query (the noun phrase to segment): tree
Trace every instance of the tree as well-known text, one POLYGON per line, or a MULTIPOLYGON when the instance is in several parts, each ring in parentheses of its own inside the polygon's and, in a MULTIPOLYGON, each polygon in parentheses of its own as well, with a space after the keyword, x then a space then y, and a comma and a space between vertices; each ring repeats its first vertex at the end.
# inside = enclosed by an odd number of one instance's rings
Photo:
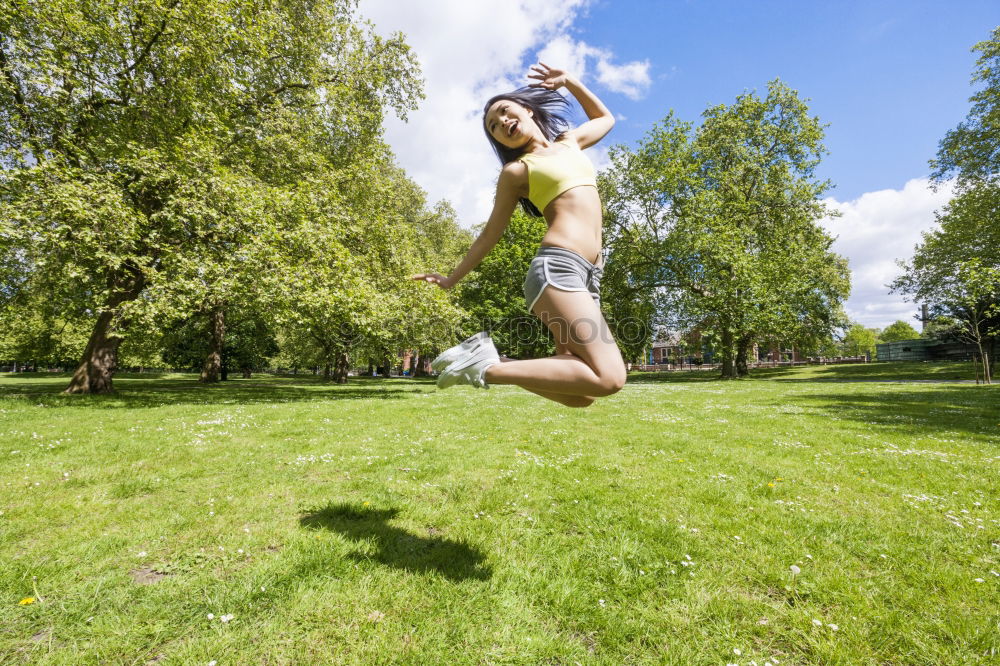
MULTIPOLYGON (((239 371, 244 378, 249 378, 253 372, 265 367, 269 358, 279 353, 274 333, 263 316, 256 312, 231 308, 226 311, 224 344, 219 351, 219 380, 227 380, 229 371, 239 371)), ((193 371, 203 370, 204 361, 213 343, 204 333, 211 324, 213 313, 199 312, 180 324, 165 331, 162 340, 159 345, 162 349, 162 360, 170 368, 184 368, 193 371)))
POLYGON ((952 177, 957 177, 960 191, 984 183, 994 183, 1000 171, 1000 70, 1000 26, 993 30, 990 39, 975 44, 972 50, 980 53, 972 78, 972 84, 982 83, 983 87, 970 98, 972 106, 964 121, 947 133, 940 143, 937 157, 931 161, 932 177, 938 183, 952 177))
MULTIPOLYGON (((923 234, 923 241, 916 246, 910 262, 899 262, 903 272, 890 286, 893 291, 902 294, 912 301, 931 304, 929 308, 932 318, 950 321, 953 325, 944 327, 961 340, 976 345, 980 359, 989 359, 992 341, 1000 330, 1000 259, 1000 183, 981 183, 961 191, 937 216, 937 228, 923 234)), ((985 373, 991 375, 991 368, 987 367, 985 373)))
POLYGON ((748 353, 756 339, 822 337, 842 322, 840 305, 850 289, 846 261, 829 250, 833 240, 816 222, 828 212, 819 199, 830 183, 813 178, 822 153, 822 126, 795 92, 779 81, 772 81, 764 99, 751 92, 740 96, 732 106, 719 105, 706 110, 698 130, 670 115, 650 131, 635 152, 618 146, 611 151, 612 165, 602 183, 607 210, 605 234, 616 255, 630 268, 633 278, 627 288, 655 299, 663 324, 676 329, 700 328, 713 339, 722 361, 724 378, 746 374, 748 353))
POLYGON ((880 342, 885 343, 917 339, 920 337, 920 333, 908 323, 902 320, 898 320, 884 329, 880 335, 880 342))
POLYGON ((0 205, 6 266, 16 257, 26 287, 55 300, 72 301, 76 313, 90 313, 96 323, 68 392, 110 392, 119 346, 128 327, 155 326, 163 317, 178 318, 214 299, 204 274, 221 265, 235 271, 234 255, 242 253, 255 270, 283 254, 273 250, 285 243, 280 191, 295 188, 319 174, 340 173, 342 178, 325 178, 325 184, 347 189, 354 167, 384 156, 379 137, 386 107, 404 116, 420 94, 415 61, 399 35, 384 40, 354 21, 354 3, 347 0, 226 1, 113 0, 6 3, 0 10, 0 205), (244 247, 260 252, 255 259, 244 247))
POLYGON ((456 328, 461 314, 442 290, 431 290, 407 277, 425 267, 415 255, 416 232, 428 216, 421 193, 392 164, 388 152, 383 160, 368 161, 352 169, 349 190, 329 183, 288 193, 282 208, 288 231, 276 262, 287 270, 262 274, 258 281, 263 292, 274 294, 274 322, 284 358, 323 368, 325 377, 344 383, 352 359, 380 360, 400 349, 423 349, 439 343, 443 334, 456 328))
POLYGON ((876 345, 879 341, 879 329, 867 328, 858 323, 852 323, 846 331, 843 338, 841 345, 844 354, 848 356, 861 356, 866 355, 870 358, 875 358, 876 345))
POLYGON ((927 303, 940 328, 977 347, 987 384, 992 374, 985 345, 988 339, 992 342, 1000 330, 1000 184, 997 177, 1000 172, 1000 55, 1000 30, 998 26, 988 40, 977 43, 972 49, 980 53, 972 79, 973 84, 981 82, 984 86, 969 99, 972 105, 966 119, 942 138, 936 158, 931 160, 932 176, 937 184, 951 177, 956 177, 958 194, 937 217, 939 228, 924 234, 910 262, 899 262, 905 272, 890 285, 893 290, 921 303, 927 303))

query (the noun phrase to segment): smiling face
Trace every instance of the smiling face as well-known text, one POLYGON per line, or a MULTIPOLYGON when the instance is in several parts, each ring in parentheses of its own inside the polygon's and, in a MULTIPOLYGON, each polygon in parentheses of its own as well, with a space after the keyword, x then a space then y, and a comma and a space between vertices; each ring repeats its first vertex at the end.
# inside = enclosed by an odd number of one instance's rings
POLYGON ((511 100, 501 99, 494 103, 488 110, 484 119, 484 124, 488 132, 497 142, 509 148, 516 148, 523 147, 540 132, 534 121, 531 110, 511 100))

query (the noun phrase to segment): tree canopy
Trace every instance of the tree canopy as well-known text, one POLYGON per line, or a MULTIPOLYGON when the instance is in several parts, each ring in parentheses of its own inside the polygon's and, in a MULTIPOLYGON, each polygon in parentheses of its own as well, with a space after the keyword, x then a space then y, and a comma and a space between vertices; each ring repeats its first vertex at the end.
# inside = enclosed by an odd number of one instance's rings
POLYGON ((981 84, 982 88, 970 97, 971 107, 964 121, 946 133, 940 143, 937 157, 931 161, 932 177, 939 182, 956 176, 961 189, 974 186, 978 183, 994 183, 1000 171, 1000 25, 992 31, 990 38, 974 45, 972 50, 979 53, 972 79, 973 85, 981 84))
POLYGON ((997 179, 1000 170, 1000 26, 993 31, 990 39, 973 46, 980 54, 971 82, 984 86, 970 97, 971 108, 965 120, 942 138, 937 157, 930 162, 937 182, 955 176, 957 194, 937 216, 937 228, 925 233, 909 261, 900 262, 904 273, 890 285, 891 289, 917 302, 929 304, 931 314, 964 341, 975 344, 988 382, 991 372, 985 343, 1000 334, 1000 183, 997 179))
POLYGON ((201 310, 232 304, 265 310, 274 322, 349 325, 370 344, 381 325, 434 309, 435 296, 387 282, 405 283, 406 252, 427 204, 418 196, 417 211, 388 204, 386 192, 404 182, 381 138, 383 116, 390 109, 402 117, 421 97, 417 63, 400 35, 382 38, 355 16, 355 3, 348 0, 300 0, 264 1, 96 0, 86 3, 56 1, 6 3, 0 10, 0 205, 0 305, 24 314, 30 303, 41 304, 40 318, 88 323, 92 330, 70 392, 109 392, 119 346, 131 331, 140 334, 201 310))
POLYGON ((918 339, 921 334, 910 324, 902 320, 898 320, 885 328, 879 335, 879 341, 885 343, 918 339))
POLYGON ((626 290, 656 301, 656 315, 671 328, 698 328, 708 334, 721 354, 724 377, 745 374, 748 354, 756 339, 781 338, 784 342, 824 336, 841 323, 841 304, 850 289, 846 261, 829 250, 833 240, 816 222, 829 212, 819 200, 830 184, 813 176, 822 153, 822 126, 794 91, 779 81, 772 81, 764 98, 752 92, 740 95, 733 104, 710 107, 697 128, 670 115, 652 129, 635 151, 619 146, 611 150, 612 165, 601 181, 607 209, 605 233, 613 255, 632 269, 626 290))

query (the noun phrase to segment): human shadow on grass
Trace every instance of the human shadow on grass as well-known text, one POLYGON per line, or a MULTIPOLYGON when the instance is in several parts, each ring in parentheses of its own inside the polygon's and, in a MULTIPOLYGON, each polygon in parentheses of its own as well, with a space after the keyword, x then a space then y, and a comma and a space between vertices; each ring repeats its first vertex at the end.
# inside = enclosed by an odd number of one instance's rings
POLYGON ((383 400, 402 399, 412 394, 425 392, 431 386, 430 382, 419 380, 353 380, 340 385, 307 378, 251 380, 238 379, 216 384, 204 384, 192 379, 115 379, 115 393, 101 395, 69 395, 62 393, 69 381, 56 383, 47 377, 45 382, 34 381, 18 384, 17 380, 0 382, 0 398, 21 398, 48 407, 151 408, 173 405, 195 404, 200 405, 288 403, 354 399, 376 399, 383 400))
POLYGON ((491 577, 493 571, 484 564, 485 555, 474 547, 438 536, 421 537, 387 523, 399 514, 398 509, 377 509, 366 507, 361 508, 347 503, 332 503, 300 517, 300 524, 307 529, 335 531, 356 542, 370 541, 378 551, 371 556, 358 552, 347 556, 359 562, 374 561, 387 566, 417 573, 436 573, 455 581, 471 579, 485 580, 491 577))
POLYGON ((886 428, 917 437, 943 433, 959 433, 996 441, 997 425, 1000 421, 1000 391, 994 388, 963 385, 949 386, 939 385, 921 390, 888 391, 884 386, 880 389, 859 384, 841 392, 810 393, 799 395, 782 395, 783 405, 792 402, 808 408, 814 413, 823 413, 841 420, 854 420, 880 428, 886 428))

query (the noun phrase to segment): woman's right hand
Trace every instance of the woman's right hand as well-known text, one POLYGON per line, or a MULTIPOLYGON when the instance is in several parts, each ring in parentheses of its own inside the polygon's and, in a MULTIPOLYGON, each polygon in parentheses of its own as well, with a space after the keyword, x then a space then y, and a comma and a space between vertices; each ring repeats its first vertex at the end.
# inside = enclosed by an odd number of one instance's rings
POLYGON ((453 287, 454 283, 449 278, 438 273, 419 273, 421 274, 412 275, 410 279, 417 280, 423 280, 427 282, 436 284, 443 289, 449 289, 453 287))
POLYGON ((538 64, 531 67, 532 73, 528 73, 528 78, 536 79, 539 82, 529 84, 530 87, 540 87, 549 90, 556 90, 566 85, 570 77, 567 71, 550 67, 544 63, 540 62, 538 64))

